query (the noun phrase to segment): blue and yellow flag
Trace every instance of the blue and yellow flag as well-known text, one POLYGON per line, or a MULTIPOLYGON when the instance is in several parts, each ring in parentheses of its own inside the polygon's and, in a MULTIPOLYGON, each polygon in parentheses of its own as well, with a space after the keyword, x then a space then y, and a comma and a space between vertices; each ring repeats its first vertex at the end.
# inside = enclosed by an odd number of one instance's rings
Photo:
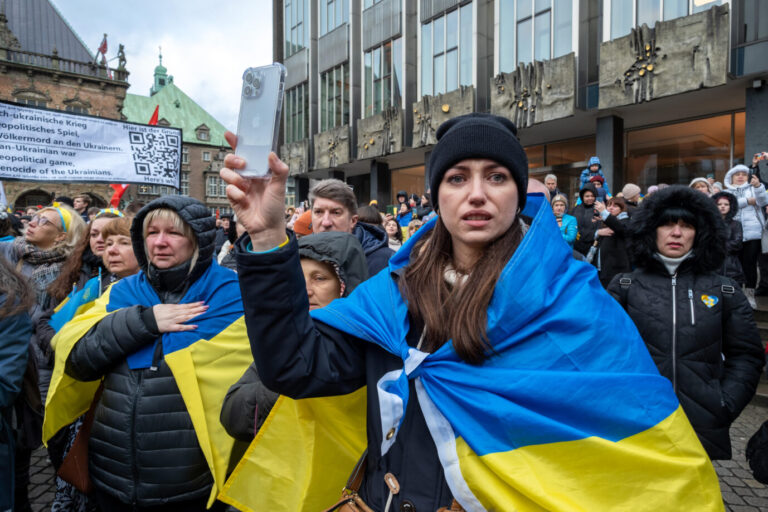
POLYGON ((59 332, 64 325, 76 316, 81 314, 93 306, 94 302, 100 295, 100 275, 87 281, 81 290, 73 290, 55 309, 49 323, 55 332, 59 332))
MULTIPOLYGON (((384 375, 378 383, 381 431, 399 430, 409 396, 408 380, 414 379, 419 401, 453 495, 468 512, 492 510, 541 511, 664 510, 723 511, 717 474, 678 403, 670 382, 660 376, 630 318, 602 288, 593 267, 573 259, 571 250, 563 240, 548 204, 541 197, 529 196, 527 210, 536 216, 522 242, 500 275, 487 314, 487 332, 494 354, 481 366, 462 362, 449 342, 430 355, 407 345, 407 308, 389 272, 407 265, 412 247, 435 223, 426 224, 390 261, 390 268, 360 285, 350 296, 312 313, 314 318, 386 349, 403 359, 403 370, 384 375), (608 323, 619 336, 606 337, 603 327, 608 323)), ((265 456, 267 470, 278 466, 276 448, 254 442, 250 456, 265 456)), ((256 492, 270 494, 270 474, 254 470, 249 479, 256 492)), ((379 450, 385 454, 395 440, 385 437, 379 450)), ((327 495, 331 499, 345 483, 341 478, 327 495)), ((348 411, 351 418, 360 418, 364 411, 348 411)), ((312 503, 302 510, 316 509, 312 503)))
MULTIPOLYGON (((163 334, 154 344, 162 343, 164 358, 173 374, 193 423, 201 449, 207 461, 214 480, 209 506, 223 486, 234 440, 225 431, 219 420, 221 405, 230 386, 236 382, 253 360, 246 333, 240 291, 236 274, 213 263, 189 289, 180 303, 203 301, 210 306, 207 311, 193 320, 198 327, 192 331, 163 334)), ((52 340, 56 358, 51 384, 47 399, 43 430, 43 437, 46 442, 57 432, 88 410, 99 382, 79 382, 64 373, 66 361, 73 347, 91 328, 108 314, 121 308, 139 305, 150 307, 162 303, 143 273, 116 282, 95 302, 92 308, 67 323, 52 340)), ((126 358, 132 370, 150 367, 154 345, 150 344, 126 358)))

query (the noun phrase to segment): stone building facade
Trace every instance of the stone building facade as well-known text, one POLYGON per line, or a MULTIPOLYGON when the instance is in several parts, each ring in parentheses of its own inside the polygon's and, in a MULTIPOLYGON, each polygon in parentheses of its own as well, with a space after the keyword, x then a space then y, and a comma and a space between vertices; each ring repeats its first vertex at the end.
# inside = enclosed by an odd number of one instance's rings
MULTIPOLYGON (((0 11, 0 101, 4 101, 112 119, 120 119, 128 83, 128 72, 125 68, 125 60, 121 58, 118 70, 94 64, 94 57, 47 0, 13 0, 4 3, 5 11, 0 11), (23 31, 29 19, 39 20, 48 38, 45 42, 23 31)), ((93 205, 102 206, 108 203, 113 191, 107 184, 4 181, 8 202, 17 208, 48 203, 56 196, 73 196, 82 193, 90 194, 93 205)))

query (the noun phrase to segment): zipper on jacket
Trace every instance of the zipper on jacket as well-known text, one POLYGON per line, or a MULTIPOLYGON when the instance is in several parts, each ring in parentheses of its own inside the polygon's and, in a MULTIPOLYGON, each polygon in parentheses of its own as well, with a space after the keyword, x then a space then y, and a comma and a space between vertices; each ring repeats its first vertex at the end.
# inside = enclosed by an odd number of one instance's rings
POLYGON ((694 308, 693 291, 690 289, 688 289, 688 297, 690 305, 691 317, 691 325, 695 326, 695 315, 694 308))
POLYGON ((677 392, 677 388, 676 347, 676 332, 677 326, 676 303, 677 272, 672 277, 671 281, 672 297, 672 363, 673 385, 674 392, 677 392))
POLYGON ((138 401, 143 382, 143 371, 138 371, 138 381, 137 385, 138 389, 133 398, 132 409, 132 425, 128 425, 129 430, 130 446, 131 453, 130 457, 133 482, 132 502, 135 506, 138 501, 138 483, 139 479, 137 457, 136 442, 135 438, 136 434, 137 410, 138 401))

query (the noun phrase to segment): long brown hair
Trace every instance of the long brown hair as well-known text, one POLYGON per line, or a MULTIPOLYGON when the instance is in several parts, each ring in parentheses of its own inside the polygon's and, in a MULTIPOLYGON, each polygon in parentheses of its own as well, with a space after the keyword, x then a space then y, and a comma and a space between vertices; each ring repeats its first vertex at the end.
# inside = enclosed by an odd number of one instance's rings
POLYGON ((4 257, 0 256, 0 295, 5 295, 5 301, 0 310, 0 319, 15 315, 28 310, 35 303, 35 294, 32 287, 27 279, 10 265, 4 257))
POLYGON ((517 249, 523 234, 521 221, 517 218, 505 233, 489 245, 476 263, 464 285, 451 287, 444 278, 445 269, 452 264, 452 238, 440 217, 435 226, 413 249, 414 256, 405 273, 402 289, 410 314, 424 323, 426 331, 422 348, 425 352, 433 352, 452 338, 455 351, 463 360, 473 364, 483 363, 491 348, 486 332, 487 310, 497 281, 504 267, 517 249))

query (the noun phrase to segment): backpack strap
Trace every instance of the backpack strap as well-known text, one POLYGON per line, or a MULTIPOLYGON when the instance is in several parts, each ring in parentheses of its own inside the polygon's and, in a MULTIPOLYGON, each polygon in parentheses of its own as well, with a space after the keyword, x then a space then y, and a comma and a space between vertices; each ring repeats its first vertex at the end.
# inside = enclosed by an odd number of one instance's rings
POLYGON ((626 309, 628 302, 628 292, 630 287, 632 283, 632 279, 625 273, 621 273, 619 278, 620 292, 621 302, 622 306, 626 309))

